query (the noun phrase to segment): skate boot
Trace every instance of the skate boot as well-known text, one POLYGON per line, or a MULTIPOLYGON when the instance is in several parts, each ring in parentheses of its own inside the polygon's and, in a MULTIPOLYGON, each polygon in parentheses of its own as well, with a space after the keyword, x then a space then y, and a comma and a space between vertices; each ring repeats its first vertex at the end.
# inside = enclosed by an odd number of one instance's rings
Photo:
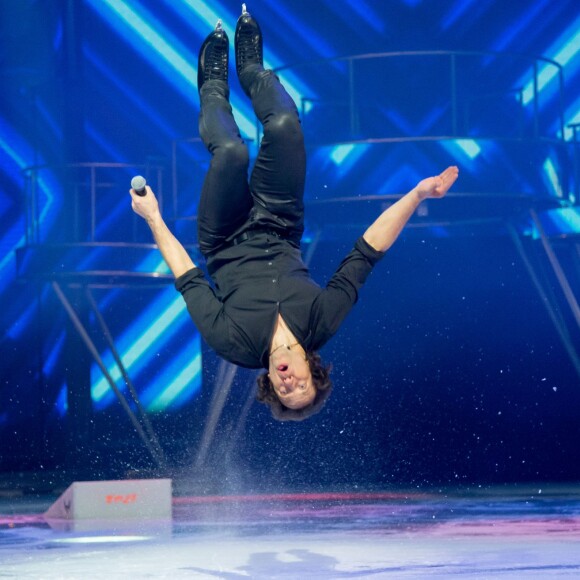
POLYGON ((235 34, 235 45, 236 67, 238 77, 246 67, 250 65, 258 65, 263 66, 263 43, 261 30, 256 20, 247 12, 245 4, 242 4, 242 13, 237 22, 235 34))
POLYGON ((218 20, 214 31, 209 34, 202 45, 199 53, 198 64, 198 92, 207 80, 220 80, 227 82, 228 76, 229 39, 225 31, 222 27, 221 20, 218 20))

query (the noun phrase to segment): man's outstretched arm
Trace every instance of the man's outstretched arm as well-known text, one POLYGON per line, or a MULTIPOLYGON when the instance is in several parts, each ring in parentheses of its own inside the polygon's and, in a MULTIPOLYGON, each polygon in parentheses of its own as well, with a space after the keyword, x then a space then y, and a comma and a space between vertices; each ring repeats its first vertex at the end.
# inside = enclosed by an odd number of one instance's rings
POLYGON ((151 230, 155 241, 165 261, 169 267, 175 278, 177 278, 196 266, 182 244, 176 239, 163 220, 156 197, 150 187, 146 186, 147 194, 143 196, 138 196, 131 188, 130 193, 132 200, 132 207, 135 212, 145 219, 151 230))
POLYGON ((406 224, 422 201, 428 198, 442 198, 457 179, 459 171, 456 166, 450 166, 438 176, 427 178, 421 181, 408 193, 384 211, 366 231, 362 238, 375 249, 383 252, 389 249, 398 237, 406 224))

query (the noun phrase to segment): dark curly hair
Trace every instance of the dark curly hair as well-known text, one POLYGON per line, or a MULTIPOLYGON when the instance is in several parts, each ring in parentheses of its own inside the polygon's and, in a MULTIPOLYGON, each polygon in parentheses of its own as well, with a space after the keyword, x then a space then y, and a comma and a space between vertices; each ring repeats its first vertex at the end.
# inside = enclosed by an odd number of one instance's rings
POLYGON ((260 375, 257 380, 258 388, 256 397, 257 401, 269 406, 273 417, 280 421, 301 421, 319 412, 322 408, 330 395, 333 386, 329 377, 331 369, 331 365, 325 366, 318 352, 306 352, 306 359, 309 365, 316 394, 312 403, 300 409, 291 409, 284 406, 278 397, 268 376, 267 372, 260 375))

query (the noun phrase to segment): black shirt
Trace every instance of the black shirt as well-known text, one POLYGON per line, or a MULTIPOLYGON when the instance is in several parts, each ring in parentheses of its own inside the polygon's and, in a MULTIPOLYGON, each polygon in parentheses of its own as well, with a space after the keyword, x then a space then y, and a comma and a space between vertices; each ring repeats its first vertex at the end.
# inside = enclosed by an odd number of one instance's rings
POLYGON ((263 231, 254 237, 238 245, 227 247, 208 259, 208 270, 215 284, 215 289, 211 287, 199 268, 193 268, 178 278, 174 284, 184 297, 189 313, 205 341, 223 358, 242 367, 253 368, 268 368, 269 351, 278 312, 294 335, 306 351, 317 351, 333 336, 358 298, 358 292, 373 267, 384 254, 372 248, 362 237, 358 239, 353 249, 344 259, 324 290, 310 278, 308 270, 302 260, 300 249, 287 241, 263 231))

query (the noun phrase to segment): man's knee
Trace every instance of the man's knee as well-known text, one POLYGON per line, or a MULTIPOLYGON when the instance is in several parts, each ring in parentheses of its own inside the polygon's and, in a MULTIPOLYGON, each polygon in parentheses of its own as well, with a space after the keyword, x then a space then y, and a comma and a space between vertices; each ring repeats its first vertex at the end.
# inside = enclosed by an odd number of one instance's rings
POLYGON ((249 155, 247 147, 244 143, 237 141, 229 141, 219 145, 213 152, 213 161, 226 168, 233 169, 243 169, 248 167, 249 163, 249 155))
POLYGON ((269 139, 272 140, 282 139, 286 141, 291 140, 295 140, 302 143, 303 139, 302 132, 297 113, 294 111, 284 111, 271 117, 264 128, 264 133, 267 134, 269 139))

